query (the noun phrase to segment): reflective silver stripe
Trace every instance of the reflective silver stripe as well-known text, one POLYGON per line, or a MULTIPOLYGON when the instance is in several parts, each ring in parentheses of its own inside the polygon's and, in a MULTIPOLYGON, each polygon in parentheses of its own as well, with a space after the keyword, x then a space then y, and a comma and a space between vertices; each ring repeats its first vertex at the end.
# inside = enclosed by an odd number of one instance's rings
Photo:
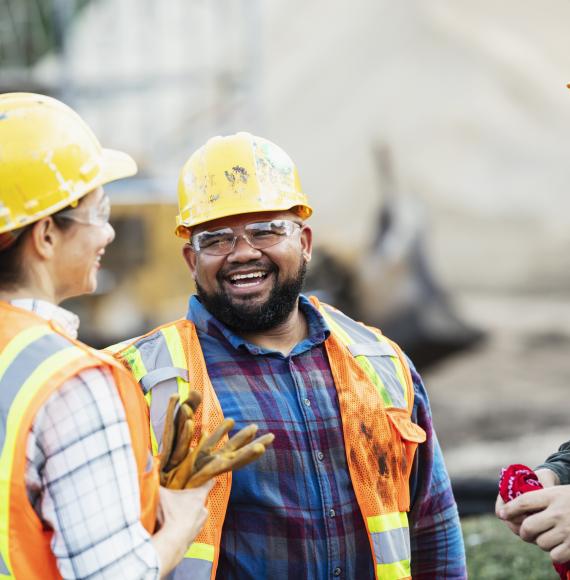
POLYGON ((0 574, 5 575, 10 575, 10 571, 8 569, 3 557, 2 558, 2 554, 0 554, 0 574))
POLYGON ((392 360, 386 356, 373 356, 365 358, 372 364, 375 371, 380 377, 392 401, 393 407, 406 408, 405 393, 396 373, 392 360))
POLYGON ((161 445, 168 400, 171 395, 178 392, 177 376, 181 376, 178 371, 186 372, 184 378, 188 381, 188 373, 186 369, 178 369, 173 362, 164 335, 158 331, 153 334, 145 337, 133 345, 140 354, 143 363, 148 372, 140 379, 140 383, 145 393, 152 392, 150 407, 150 418, 152 427, 159 450, 161 445))
POLYGON ((377 342, 373 343, 355 343, 348 345, 348 349, 354 357, 361 355, 368 357, 377 356, 397 356, 397 354, 393 347, 388 342, 377 342))
POLYGON ((145 376, 141 378, 140 383, 145 394, 149 392, 154 386, 169 379, 179 377, 187 381, 189 380, 189 375, 188 370, 176 367, 162 367, 149 372, 145 376))
POLYGON ((363 325, 351 319, 342 313, 325 306, 327 313, 348 335, 352 341, 348 348, 355 358, 364 355, 380 378, 391 400, 394 407, 407 408, 404 388, 399 379, 392 358, 397 358, 397 353, 389 343, 374 332, 363 325))
POLYGON ((360 323, 357 322, 347 316, 343 313, 323 305, 327 312, 334 320, 338 324, 349 334, 353 343, 363 343, 378 342, 378 336, 373 332, 360 323))
POLYGON ((396 528, 388 531, 371 533, 373 541, 377 563, 382 564, 387 564, 404 560, 409 560, 411 555, 409 529, 407 528, 396 528))
POLYGON ((5 441, 5 435, 7 416, 14 400, 23 384, 41 363, 59 351, 72 346, 72 342, 57 334, 53 333, 42 336, 20 351, 10 364, 0 380, 0 453, 3 448, 5 441))
POLYGON ((213 564, 211 561, 195 558, 190 558, 186 557, 182 561, 167 578, 175 580, 209 580, 211 576, 213 564))

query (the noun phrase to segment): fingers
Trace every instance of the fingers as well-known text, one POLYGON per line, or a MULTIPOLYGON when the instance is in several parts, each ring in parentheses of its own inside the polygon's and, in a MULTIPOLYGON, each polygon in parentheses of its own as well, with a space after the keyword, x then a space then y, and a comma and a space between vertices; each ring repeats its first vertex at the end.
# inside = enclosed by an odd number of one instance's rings
POLYGON ((202 401, 202 397, 200 393, 195 390, 191 390, 188 395, 188 397, 185 402, 189 405, 195 414, 197 410, 202 401))
MULTIPOLYGON (((567 543, 561 543, 550 551, 550 556, 553 562, 558 564, 562 564, 570 561, 570 545, 567 543)), ((566 542, 570 541, 570 538, 565 538, 566 542)))
POLYGON ((188 452, 193 435, 194 429, 194 423, 191 418, 184 422, 180 435, 177 438, 175 447, 167 466, 167 471, 177 466, 184 458, 188 452))
POLYGON ((267 447, 274 441, 274 435, 269 433, 246 445, 237 451, 219 452, 214 459, 193 475, 187 483, 186 488, 190 489, 203 483, 216 476, 228 471, 233 471, 241 468, 256 460, 264 454, 267 447))
POLYGON ((252 441, 256 434, 258 430, 258 426, 255 424, 251 424, 243 428, 228 441, 222 449, 222 451, 234 451, 242 447, 252 441))
POLYGON ((197 446, 188 453, 180 465, 176 469, 172 471, 167 483, 167 487, 170 489, 184 489, 193 472, 195 462, 207 439, 207 435, 203 433, 197 446))
POLYGON ((499 509, 497 516, 502 519, 511 521, 518 517, 527 515, 544 509, 548 504, 550 500, 550 489, 545 489, 528 492, 507 503, 499 509))
POLYGON ((525 518, 520 527, 519 535, 525 542, 535 543, 538 537, 551 529, 554 525, 554 523, 546 512, 541 512, 529 516, 525 518))
POLYGON ((222 422, 213 432, 207 439, 204 444, 203 451, 205 453, 210 453, 216 445, 222 438, 225 435, 234 427, 235 423, 233 419, 229 418, 222 421, 222 422))
POLYGON ((553 528, 539 535, 536 539, 536 545, 545 551, 550 552, 551 550, 564 543, 566 536, 561 529, 553 528))
POLYGON ((169 461, 171 455, 174 438, 174 412, 180 396, 177 393, 170 396, 169 399, 167 408, 160 455, 160 463, 159 467, 161 471, 164 469, 169 461))

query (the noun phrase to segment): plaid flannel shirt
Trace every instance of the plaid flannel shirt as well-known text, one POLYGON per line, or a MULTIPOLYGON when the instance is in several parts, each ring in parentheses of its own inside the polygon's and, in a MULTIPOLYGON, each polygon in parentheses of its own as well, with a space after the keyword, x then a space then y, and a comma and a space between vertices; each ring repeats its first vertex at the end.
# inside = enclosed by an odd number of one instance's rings
MULTIPOLYGON (((192 296, 187 317, 196 324, 208 371, 225 416, 235 418, 237 430, 251 422, 258 423, 261 433, 270 431, 276 434, 275 442, 260 460, 234 473, 229 505, 223 529, 218 576, 226 580, 272 578, 374 578, 372 559, 364 522, 355 497, 346 461, 338 400, 323 342, 330 332, 325 320, 303 295, 299 304, 308 321, 309 336, 297 345, 288 356, 261 348, 245 341, 209 314, 197 298, 192 296)), ((456 506, 438 442, 433 427, 427 394, 419 376, 412 366, 415 395, 413 418, 427 433, 427 442, 419 447, 410 484, 412 501, 410 520, 412 555, 413 579, 466 579, 464 548, 456 506)))

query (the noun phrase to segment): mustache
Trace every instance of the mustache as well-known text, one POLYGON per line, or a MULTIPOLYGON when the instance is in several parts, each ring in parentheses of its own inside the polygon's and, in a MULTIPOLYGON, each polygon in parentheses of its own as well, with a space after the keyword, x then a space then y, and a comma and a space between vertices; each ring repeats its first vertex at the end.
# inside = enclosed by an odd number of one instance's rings
POLYGON ((278 272, 278 267, 272 262, 266 262, 257 260, 249 262, 245 263, 242 263, 238 265, 229 265, 224 267, 217 273, 216 278, 220 281, 240 271, 245 267, 253 269, 258 269, 266 271, 269 273, 274 273, 278 272))

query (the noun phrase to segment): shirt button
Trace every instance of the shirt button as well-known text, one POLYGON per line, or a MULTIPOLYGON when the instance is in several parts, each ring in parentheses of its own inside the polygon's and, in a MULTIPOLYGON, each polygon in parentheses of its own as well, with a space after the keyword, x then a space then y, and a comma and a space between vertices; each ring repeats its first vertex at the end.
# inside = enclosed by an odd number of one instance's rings
POLYGON ((330 509, 328 513, 328 514, 330 518, 334 518, 336 515, 336 513, 334 509, 330 509))
POLYGON ((324 459, 324 453, 320 451, 319 450, 316 454, 317 458, 319 461, 323 461, 324 459))
POLYGON ((336 567, 333 571, 333 575, 336 577, 340 576, 341 574, 341 569, 340 567, 336 567))
POLYGON ((309 399, 307 398, 305 398, 304 401, 305 406, 310 407, 311 405, 311 403, 309 399))

